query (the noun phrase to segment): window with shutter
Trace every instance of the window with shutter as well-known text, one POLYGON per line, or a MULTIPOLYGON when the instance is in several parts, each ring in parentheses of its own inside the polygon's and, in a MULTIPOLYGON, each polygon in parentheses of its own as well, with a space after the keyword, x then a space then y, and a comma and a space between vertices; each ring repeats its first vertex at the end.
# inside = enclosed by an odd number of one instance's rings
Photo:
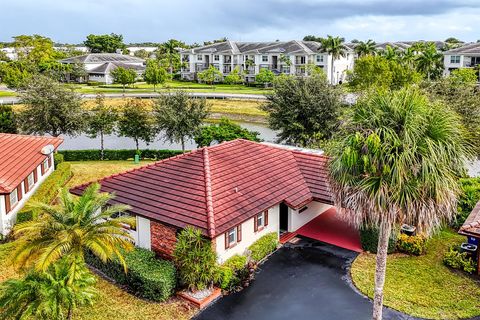
POLYGON ((33 177, 34 183, 36 183, 38 178, 37 175, 37 168, 35 168, 33 172, 33 177))
POLYGON ((238 228, 232 228, 225 234, 226 238, 225 239, 225 248, 227 249, 233 246, 239 241, 238 238, 239 232, 238 228))
POLYGON ((270 211, 266 210, 264 212, 264 225, 267 226, 268 226, 268 220, 269 212, 270 211))
POLYGON ((19 202, 22 198, 22 189, 21 185, 22 184, 18 185, 17 189, 15 190, 17 190, 17 194, 18 200, 19 202))
POLYGON ((28 177, 23 181, 24 185, 25 193, 29 193, 28 192, 30 189, 28 179, 28 177))
POLYGON ((6 195, 4 196, 6 208, 6 213, 9 213, 10 209, 11 211, 10 199, 9 195, 6 195))

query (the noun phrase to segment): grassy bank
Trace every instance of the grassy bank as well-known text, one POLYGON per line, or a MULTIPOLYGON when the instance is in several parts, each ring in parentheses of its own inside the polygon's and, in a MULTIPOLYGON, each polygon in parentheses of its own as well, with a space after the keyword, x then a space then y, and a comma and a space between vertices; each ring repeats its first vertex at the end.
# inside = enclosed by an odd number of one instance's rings
MULTIPOLYGON (((389 255, 387 265, 387 274, 384 292, 385 292, 384 305, 417 317, 432 319, 453 319, 474 317, 480 314, 480 285, 478 277, 473 277, 450 269, 442 264, 443 255, 451 244, 464 242, 463 237, 450 230, 443 230, 430 239, 427 245, 427 254, 419 257, 396 254, 389 255)), ((351 275, 354 283, 358 289, 371 298, 373 297, 375 265, 375 255, 363 253, 354 262, 351 269, 351 275)))

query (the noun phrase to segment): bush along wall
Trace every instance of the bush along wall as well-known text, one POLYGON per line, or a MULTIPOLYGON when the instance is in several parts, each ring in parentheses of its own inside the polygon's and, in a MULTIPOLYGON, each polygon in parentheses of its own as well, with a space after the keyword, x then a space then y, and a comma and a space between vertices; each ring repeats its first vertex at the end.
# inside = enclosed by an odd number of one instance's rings
MULTIPOLYGON (((101 160, 100 150, 62 150, 58 152, 63 155, 65 161, 96 161, 101 160)), ((183 153, 179 150, 155 150, 145 149, 139 151, 141 159, 150 159, 159 160, 171 157, 183 153)), ((108 150, 104 150, 104 160, 126 160, 133 159, 138 152, 134 149, 110 150, 106 149, 108 150)))
MULTIPOLYGON (((378 245, 378 237, 379 231, 375 228, 367 226, 360 227, 360 238, 363 251, 368 251, 372 253, 376 253, 378 245)), ((392 230, 392 232, 389 241, 388 249, 388 253, 392 253, 395 251, 396 247, 397 238, 397 234, 396 230, 392 230)))
POLYGON ((64 162, 56 165, 56 170, 48 176, 42 184, 38 188, 35 193, 28 201, 24 208, 19 211, 17 215, 17 223, 25 222, 31 220, 35 214, 32 210, 29 209, 28 202, 32 201, 39 202, 48 203, 52 203, 55 199, 60 189, 69 181, 72 176, 71 165, 64 162))
POLYGON ((152 251, 140 248, 136 248, 125 254, 125 259, 128 270, 126 274, 121 264, 116 260, 110 262, 104 263, 97 257, 90 252, 86 252, 85 257, 88 264, 104 273, 107 276, 113 279, 121 285, 125 285, 136 295, 146 299, 163 302, 173 295, 177 281, 175 268, 172 262, 158 259, 152 251))
POLYGON ((444 255, 443 262, 445 265, 455 269, 459 269, 471 274, 476 271, 476 267, 475 263, 472 258, 470 258, 466 252, 461 253, 458 248, 459 247, 453 246, 455 247, 450 247, 448 251, 444 255))

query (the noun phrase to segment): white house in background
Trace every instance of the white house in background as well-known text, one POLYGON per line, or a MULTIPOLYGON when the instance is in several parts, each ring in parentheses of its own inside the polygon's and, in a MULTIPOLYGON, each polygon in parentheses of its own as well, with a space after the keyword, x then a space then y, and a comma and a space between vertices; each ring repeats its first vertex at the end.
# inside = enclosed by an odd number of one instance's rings
POLYGON ((78 63, 83 64, 88 74, 88 80, 94 82, 109 84, 113 83, 113 79, 111 75, 111 71, 118 67, 130 68, 136 71, 139 78, 145 70, 145 60, 133 56, 114 53, 91 53, 83 55, 64 59, 59 62, 66 64, 73 64, 78 63))
MULTIPOLYGON (((200 229, 205 237, 210 239, 217 253, 219 262, 223 262, 233 255, 245 253, 247 248, 262 236, 272 232, 277 234, 292 233, 327 211, 333 204, 327 181, 326 166, 327 158, 320 153, 253 142, 239 139, 213 146, 199 149, 146 166, 100 180, 101 191, 116 193, 115 203, 128 204, 131 208, 127 213, 137 218, 136 230, 130 230, 137 246, 152 250, 162 257, 169 258, 174 250, 178 231, 190 225, 200 229)), ((88 185, 83 185, 72 189, 73 194, 80 195, 88 185)))
POLYGON ((461 68, 474 68, 478 65, 480 65, 480 43, 470 43, 460 47, 446 51, 444 53, 444 64, 445 68, 444 73, 445 75, 449 75, 451 71, 461 68))
POLYGON ((0 232, 3 236, 9 233, 16 220, 16 215, 28 199, 45 179, 54 171, 54 160, 53 153, 64 140, 60 138, 30 136, 0 133, 0 232))
POLYGON ((345 81, 347 70, 353 69, 354 57, 354 52, 351 48, 347 48, 346 55, 334 61, 332 78, 331 66, 332 56, 321 52, 321 44, 313 41, 298 41, 294 40, 285 42, 280 41, 274 42, 245 42, 227 41, 181 51, 181 58, 186 65, 181 71, 181 78, 188 80, 197 80, 197 74, 212 65, 227 76, 236 66, 245 72, 247 82, 254 82, 257 74, 263 69, 268 69, 277 74, 288 74, 302 76, 307 74, 307 65, 312 64, 322 68, 325 72, 329 81, 335 84, 345 81))

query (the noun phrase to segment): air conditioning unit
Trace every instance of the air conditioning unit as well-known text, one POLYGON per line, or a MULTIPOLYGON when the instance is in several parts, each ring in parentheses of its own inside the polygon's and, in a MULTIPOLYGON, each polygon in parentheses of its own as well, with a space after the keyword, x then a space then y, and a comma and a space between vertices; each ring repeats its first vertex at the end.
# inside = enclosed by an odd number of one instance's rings
POLYGON ((49 155, 54 152, 55 148, 53 145, 50 144, 45 146, 41 149, 41 153, 44 155, 49 155))

